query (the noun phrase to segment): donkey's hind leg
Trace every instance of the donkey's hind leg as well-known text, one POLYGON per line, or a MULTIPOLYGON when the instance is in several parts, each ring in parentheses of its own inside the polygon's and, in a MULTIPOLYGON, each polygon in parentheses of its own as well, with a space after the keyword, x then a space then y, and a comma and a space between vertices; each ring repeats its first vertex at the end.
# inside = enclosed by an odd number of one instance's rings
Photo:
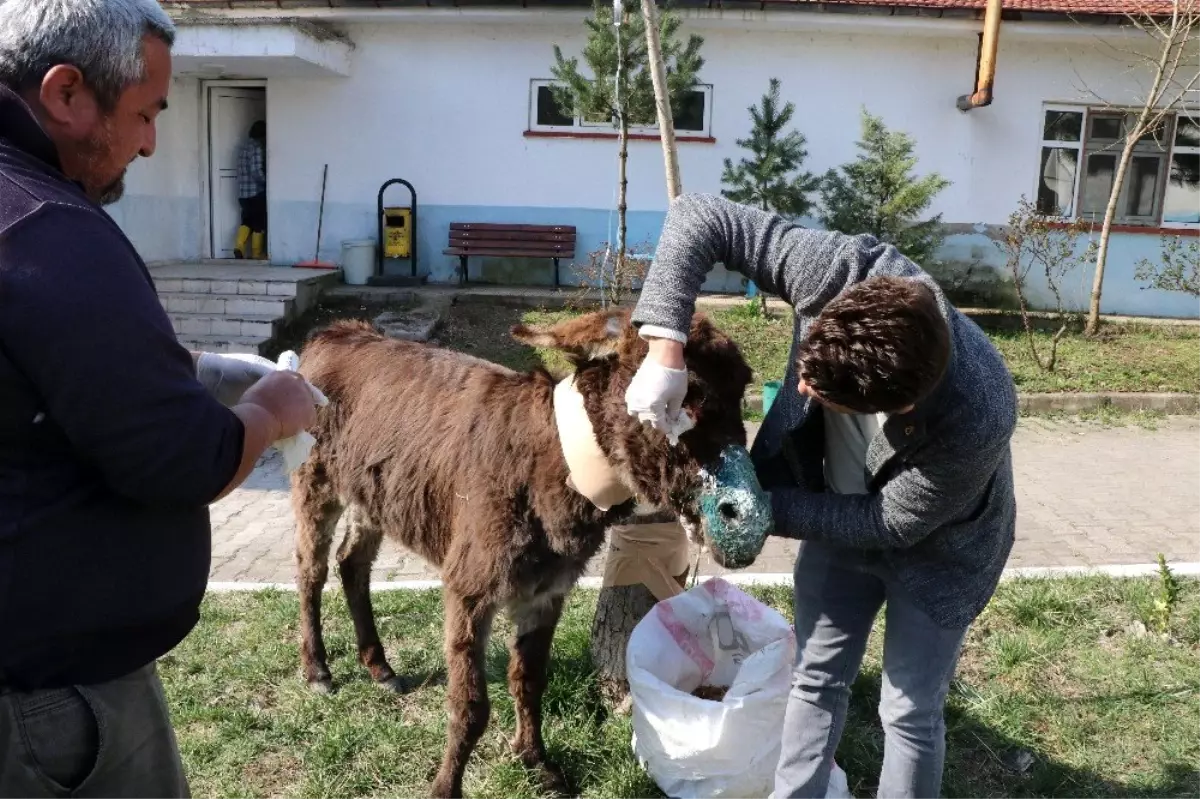
POLYGON ((364 511, 352 503, 348 509, 348 530, 338 550, 337 556, 339 571, 349 610, 355 627, 359 660, 368 670, 372 679, 381 686, 398 693, 404 693, 409 686, 396 675, 388 663, 375 624, 369 588, 371 568, 378 554, 382 538, 381 529, 370 521, 364 511))

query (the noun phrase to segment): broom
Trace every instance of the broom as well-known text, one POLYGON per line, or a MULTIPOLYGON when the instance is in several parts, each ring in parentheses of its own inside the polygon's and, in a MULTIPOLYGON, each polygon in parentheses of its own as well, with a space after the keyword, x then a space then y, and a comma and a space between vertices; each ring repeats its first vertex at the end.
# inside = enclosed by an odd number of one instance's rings
POLYGON ((299 268, 330 269, 337 269, 335 264, 319 260, 319 254, 323 221, 323 211, 327 177, 328 165, 324 164, 319 210, 318 225, 316 245, 316 249, 313 260, 299 262, 294 265, 299 268))

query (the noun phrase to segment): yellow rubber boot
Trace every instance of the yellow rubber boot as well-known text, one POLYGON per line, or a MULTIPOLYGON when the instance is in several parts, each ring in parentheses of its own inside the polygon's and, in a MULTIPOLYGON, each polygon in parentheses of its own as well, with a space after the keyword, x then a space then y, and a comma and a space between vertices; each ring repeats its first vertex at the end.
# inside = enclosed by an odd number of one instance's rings
POLYGON ((251 242, 253 258, 257 260, 266 260, 265 241, 265 234, 258 232, 252 233, 251 242))
POLYGON ((235 257, 240 259, 246 257, 246 245, 251 236, 251 232, 248 226, 243 225, 238 228, 235 245, 235 257))

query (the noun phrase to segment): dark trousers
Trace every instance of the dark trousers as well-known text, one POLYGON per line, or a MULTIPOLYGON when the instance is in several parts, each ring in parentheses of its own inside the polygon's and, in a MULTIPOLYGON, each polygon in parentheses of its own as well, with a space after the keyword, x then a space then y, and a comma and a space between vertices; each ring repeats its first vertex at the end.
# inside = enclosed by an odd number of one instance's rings
POLYGON ((106 683, 24 692, 0 692, 0 797, 185 797, 190 796, 161 683, 153 663, 128 675, 106 683))
POLYGON ((257 234, 265 232, 267 224, 267 211, 266 194, 264 192, 251 197, 238 199, 242 212, 241 223, 257 234))

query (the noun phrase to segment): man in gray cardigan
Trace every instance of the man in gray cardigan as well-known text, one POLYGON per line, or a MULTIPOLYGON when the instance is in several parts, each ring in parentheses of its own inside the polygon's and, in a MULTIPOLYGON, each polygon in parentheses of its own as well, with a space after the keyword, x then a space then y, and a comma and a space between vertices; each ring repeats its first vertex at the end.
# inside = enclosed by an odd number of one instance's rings
POLYGON ((1010 442, 1018 414, 1012 378, 997 351, 978 327, 950 305, 933 279, 897 250, 870 237, 803 229, 782 217, 710 196, 685 194, 672 204, 633 320, 651 348, 627 394, 628 411, 664 431, 672 428, 688 388, 682 358, 695 301, 708 272, 717 263, 742 274, 795 309, 794 339, 783 388, 751 450, 760 478, 771 496, 778 535, 802 540, 795 568, 795 625, 799 654, 787 710, 775 797, 824 797, 850 694, 877 613, 887 602, 880 714, 886 736, 879 797, 939 795, 945 752, 944 703, 967 629, 991 598, 1013 544, 1015 511, 1010 442))

